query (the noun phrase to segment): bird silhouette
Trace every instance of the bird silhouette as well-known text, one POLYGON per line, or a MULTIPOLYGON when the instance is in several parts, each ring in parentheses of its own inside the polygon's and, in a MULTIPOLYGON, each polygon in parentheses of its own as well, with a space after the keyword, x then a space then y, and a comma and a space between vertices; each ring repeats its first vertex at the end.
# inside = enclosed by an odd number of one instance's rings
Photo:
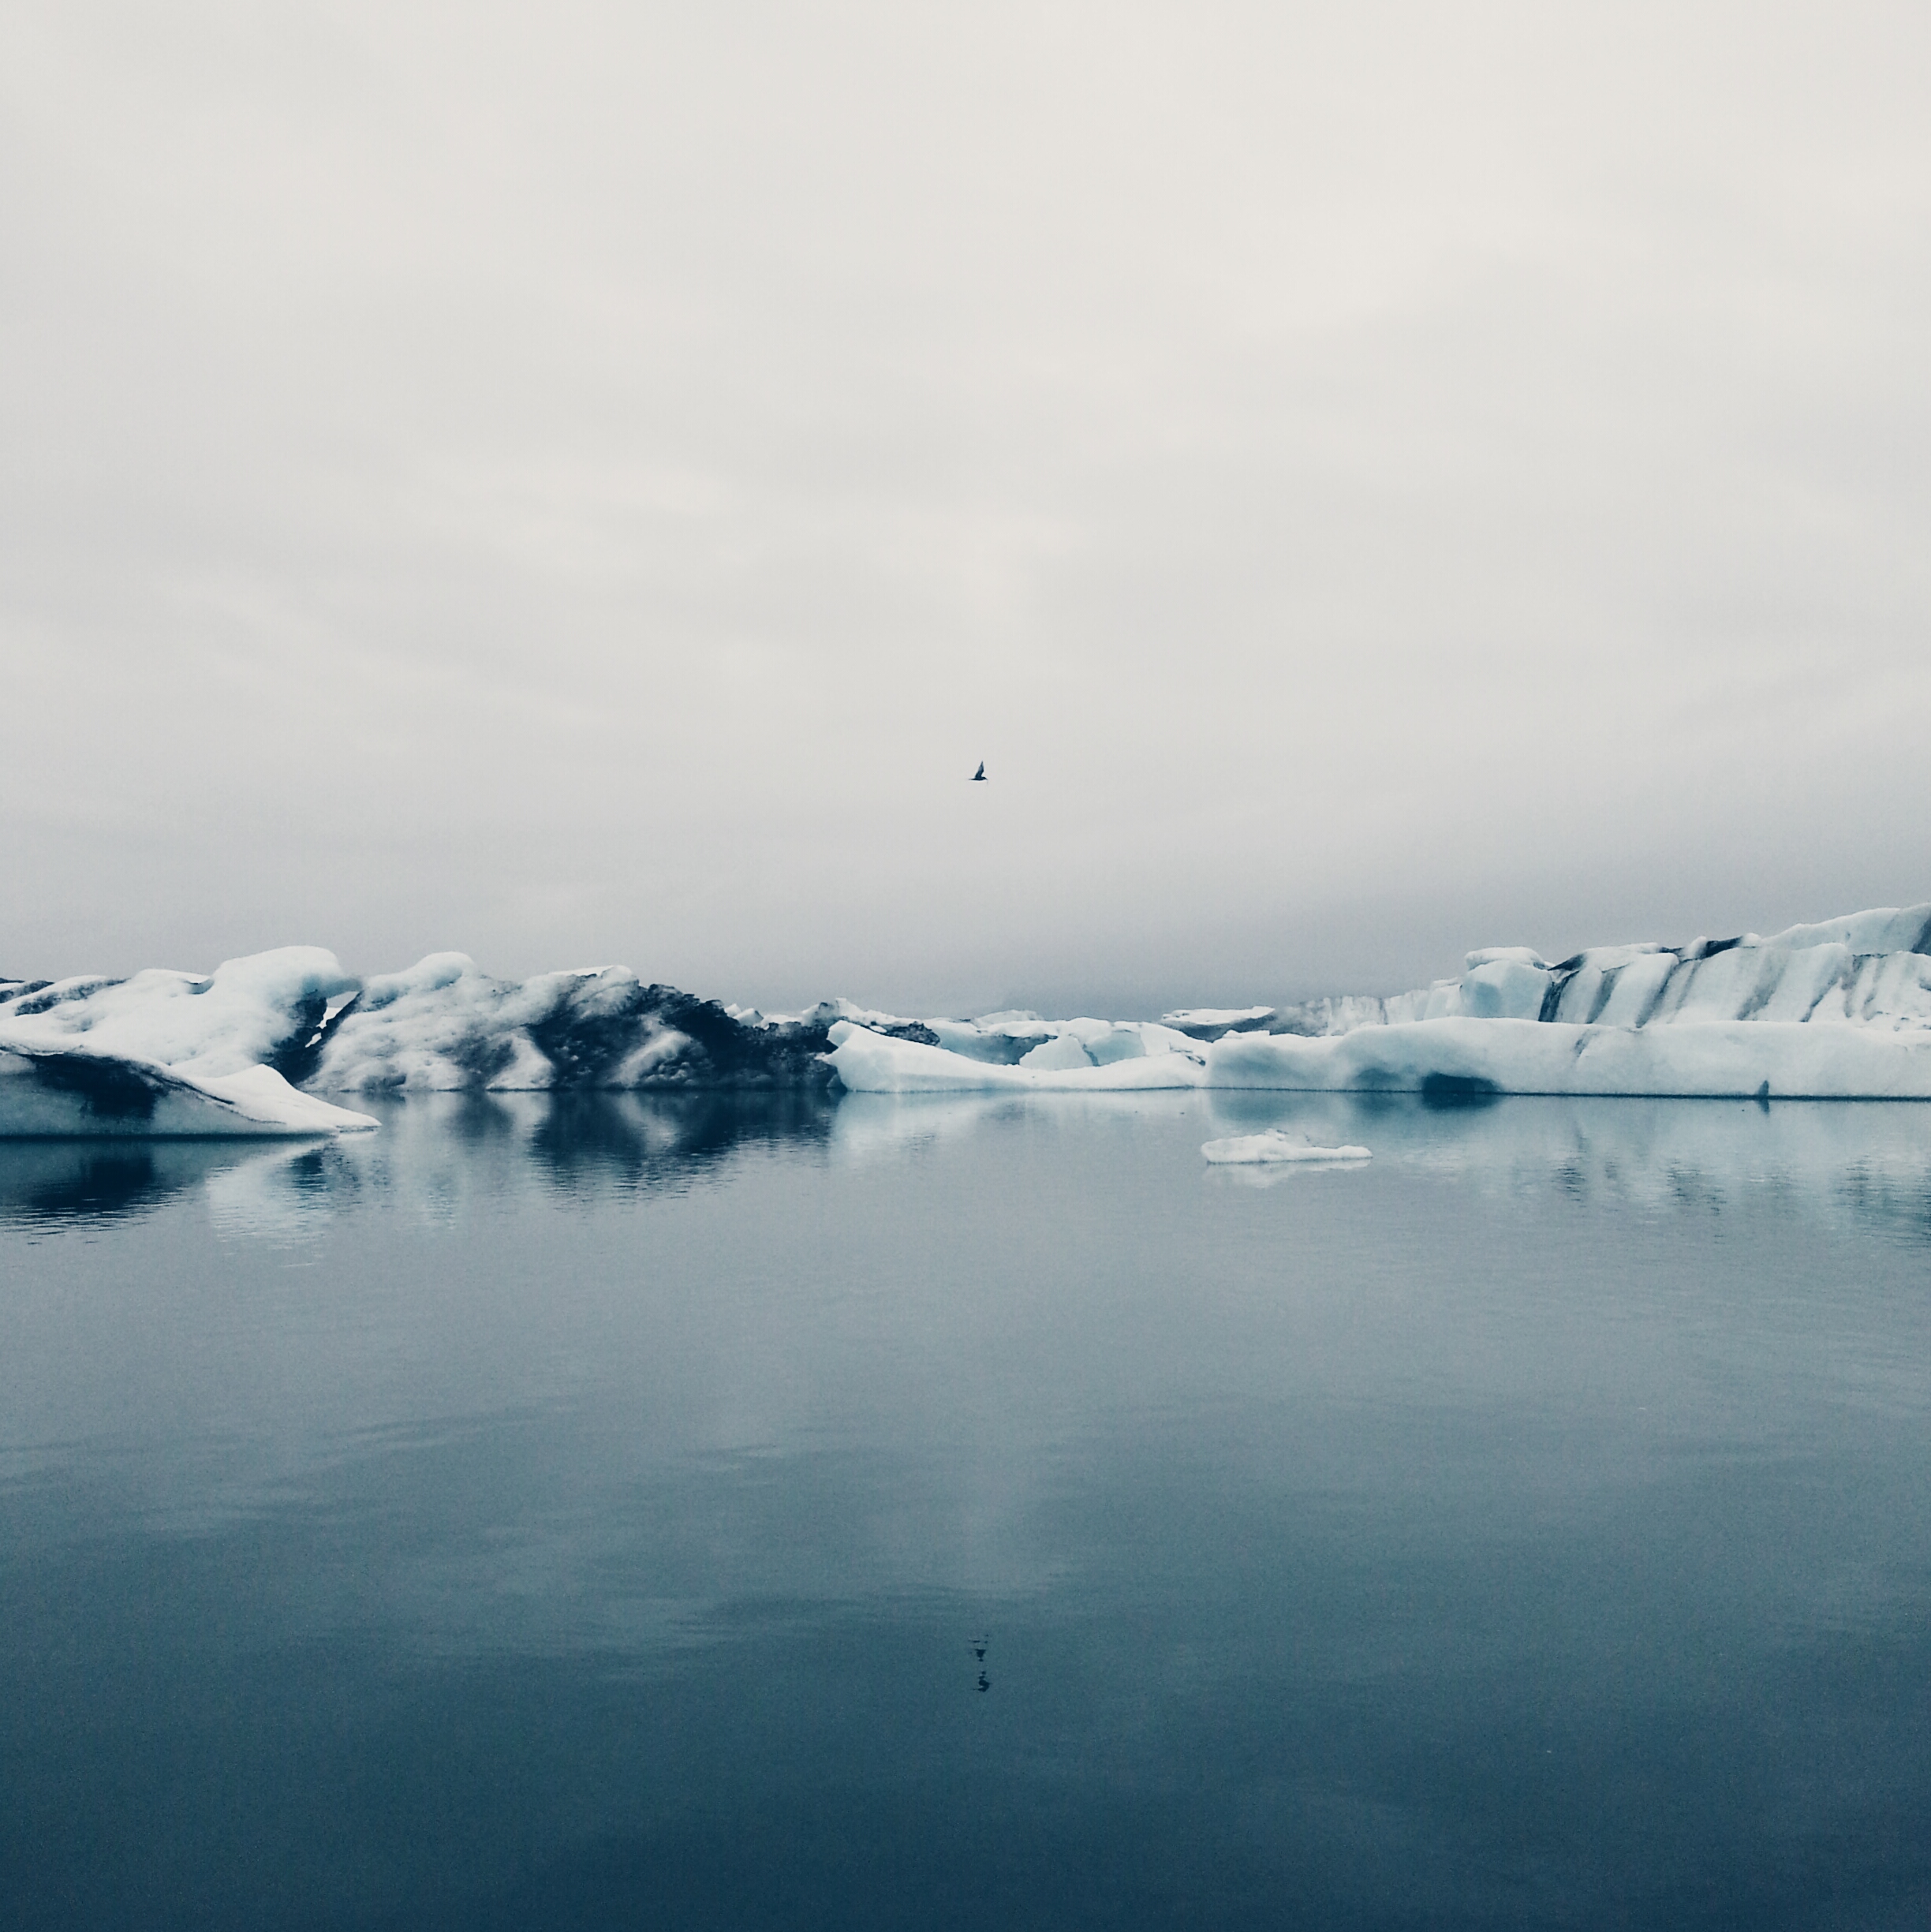
POLYGON ((984 782, 988 779, 984 760, 980 760, 973 778, 973 782, 984 782))

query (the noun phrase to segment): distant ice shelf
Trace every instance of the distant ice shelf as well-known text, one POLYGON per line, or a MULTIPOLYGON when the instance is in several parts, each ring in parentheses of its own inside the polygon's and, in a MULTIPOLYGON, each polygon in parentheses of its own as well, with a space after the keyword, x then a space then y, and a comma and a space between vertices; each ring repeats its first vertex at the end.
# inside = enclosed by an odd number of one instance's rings
POLYGON ((326 1097, 454 1091, 853 1091, 890 1094, 1212 1088, 1408 1092, 1460 1101, 1500 1093, 1931 1099, 1931 905, 1869 911, 1771 936, 1597 947, 1552 963, 1524 947, 1471 951, 1459 975, 1397 996, 1347 995, 1279 1007, 1178 1009, 1156 1022, 1049 1018, 1014 1010, 969 1018, 906 1018, 835 1000, 786 1016, 719 1005, 613 966, 499 981, 460 953, 435 954, 404 972, 359 980, 320 948, 289 947, 226 962, 209 975, 170 971, 0 984, 0 1135, 325 1134, 372 1127, 373 1118, 326 1097))

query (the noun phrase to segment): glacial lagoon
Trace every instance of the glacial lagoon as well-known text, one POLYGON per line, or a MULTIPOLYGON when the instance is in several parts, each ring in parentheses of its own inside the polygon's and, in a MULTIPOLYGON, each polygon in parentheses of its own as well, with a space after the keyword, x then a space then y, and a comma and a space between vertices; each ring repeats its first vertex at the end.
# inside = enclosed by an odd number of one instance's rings
POLYGON ((1204 1092, 841 1101, 455 1096, 379 1104, 380 1131, 323 1143, 0 1143, 0 1899, 28 1928, 1110 1927, 1916 1927, 1931 1900, 1931 1108, 1910 1104, 1508 1099, 1491 1105, 1204 1092), (1276 1127, 1374 1152, 1347 1168, 1210 1168, 1201 1142, 1276 1127))

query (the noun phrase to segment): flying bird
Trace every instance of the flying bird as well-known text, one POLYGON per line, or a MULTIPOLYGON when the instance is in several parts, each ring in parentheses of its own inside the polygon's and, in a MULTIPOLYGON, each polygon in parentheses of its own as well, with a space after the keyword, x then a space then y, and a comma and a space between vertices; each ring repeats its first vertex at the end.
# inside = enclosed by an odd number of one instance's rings
POLYGON ((984 782, 987 780, 987 775, 984 761, 980 760, 973 778, 973 782, 984 782))

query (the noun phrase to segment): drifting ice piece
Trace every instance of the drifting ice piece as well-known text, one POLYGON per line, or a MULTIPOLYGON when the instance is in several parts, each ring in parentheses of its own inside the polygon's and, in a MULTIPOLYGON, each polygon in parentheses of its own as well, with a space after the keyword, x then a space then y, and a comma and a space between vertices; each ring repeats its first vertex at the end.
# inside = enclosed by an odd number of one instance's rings
POLYGON ((1272 1130, 1256 1134, 1217 1139, 1204 1143, 1200 1149, 1206 1161, 1217 1164, 1314 1162, 1351 1162, 1370 1159, 1371 1149, 1360 1145, 1318 1146, 1293 1138, 1280 1130, 1272 1130))
POLYGON ((1125 1091, 1195 1087, 1205 1084, 1205 1067, 1198 1051, 1170 1049, 1156 1037, 1181 1037, 1157 1026, 1109 1029, 1109 1033, 1131 1030, 1142 1040, 1142 1052, 1096 1064, 1075 1035, 1069 1033, 1046 1043, 1055 1051, 1041 1064, 1036 1048, 1019 1064, 1003 1064, 972 1058, 939 1047, 885 1036, 847 1022, 831 1028, 829 1064, 851 1091, 902 1094, 1021 1090, 1125 1091))

